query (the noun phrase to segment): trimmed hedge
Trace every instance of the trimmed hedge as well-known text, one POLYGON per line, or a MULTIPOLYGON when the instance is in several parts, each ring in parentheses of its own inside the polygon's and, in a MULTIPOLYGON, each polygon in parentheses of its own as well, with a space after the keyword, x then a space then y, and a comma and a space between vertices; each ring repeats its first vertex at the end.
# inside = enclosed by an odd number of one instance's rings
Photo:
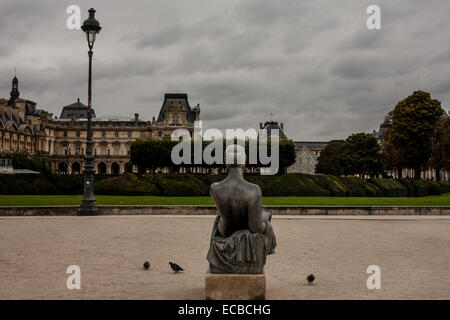
POLYGON ((400 182, 393 179, 381 178, 373 178, 369 180, 369 181, 380 189, 383 195, 383 196, 392 197, 404 197, 408 196, 408 190, 406 186, 400 182))
POLYGON ((261 187, 261 190, 264 196, 328 196, 330 195, 329 191, 314 183, 314 181, 311 176, 302 174, 286 174, 284 175, 272 177, 272 179, 265 179, 265 180, 261 187))
POLYGON ((441 187, 442 194, 443 193, 449 193, 450 191, 450 182, 444 182, 440 181, 439 184, 441 187))
POLYGON ((383 196, 383 194, 377 186, 372 184, 364 179, 356 177, 336 177, 341 183, 347 187, 346 196, 350 196, 350 197, 354 196, 365 197, 363 196, 372 197, 383 196))
POLYGON ((326 175, 315 175, 311 177, 314 179, 315 183, 319 185, 323 188, 328 190, 330 195, 331 196, 344 197, 346 196, 348 191, 348 187, 342 182, 338 179, 338 177, 326 175))
POLYGON ((414 180, 412 181, 415 187, 415 195, 418 196, 434 195, 438 195, 442 193, 442 191, 441 187, 439 183, 432 181, 418 180, 414 180))
MULTIPOLYGON (((399 180, 376 178, 368 180, 356 177, 341 177, 325 175, 313 175, 294 173, 274 176, 246 175, 245 179, 250 182, 259 185, 264 196, 366 196, 370 197, 381 196, 394 197, 436 195, 446 192, 450 192, 450 182, 439 182, 420 180, 399 180)), ((119 176, 96 176, 94 188, 96 194, 109 195, 141 195, 164 196, 209 196, 210 184, 224 179, 225 175, 167 174, 151 174, 137 175, 129 173, 119 176)), ((18 175, 0 175, 0 194, 83 194, 83 177, 79 175, 70 175, 66 176, 52 175, 22 174, 18 175)))
POLYGON ((139 177, 133 174, 128 173, 121 176, 114 177, 94 182, 94 191, 96 194, 115 195, 158 195, 159 191, 154 184, 148 183, 139 177))

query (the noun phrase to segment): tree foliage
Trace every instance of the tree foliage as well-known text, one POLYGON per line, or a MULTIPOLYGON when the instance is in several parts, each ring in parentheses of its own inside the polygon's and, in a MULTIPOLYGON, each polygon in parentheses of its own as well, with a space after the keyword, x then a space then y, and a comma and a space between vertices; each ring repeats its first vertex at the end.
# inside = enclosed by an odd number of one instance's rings
MULTIPOLYGON (((216 163, 210 164, 205 163, 202 156, 202 164, 194 164, 194 140, 191 140, 190 147, 190 164, 185 163, 177 165, 172 162, 171 155, 172 150, 179 141, 171 141, 170 139, 156 140, 152 139, 148 140, 139 139, 132 143, 130 150, 130 158, 132 163, 140 168, 140 171, 143 172, 147 169, 154 172, 155 168, 169 168, 172 172, 179 168, 191 168, 195 167, 212 168, 225 168, 224 160, 221 165, 216 163)), ((295 163, 296 155, 295 150, 295 146, 291 140, 279 140, 279 173, 284 173, 287 167, 295 163)), ((259 162, 259 156, 257 164, 249 164, 249 141, 246 141, 245 146, 247 167, 263 167, 269 165, 264 165, 259 162)), ((207 146, 213 141, 202 141, 202 154, 207 146)), ((271 156, 270 142, 268 142, 268 156, 271 156)), ((224 139, 222 142, 223 149, 227 145, 224 139)), ((257 151, 259 155, 259 142, 257 142, 257 151)))
POLYGON ((346 139, 346 143, 342 157, 340 161, 343 165, 343 170, 344 174, 351 175, 357 174, 362 176, 364 175, 375 176, 382 173, 384 168, 383 159, 380 146, 377 139, 372 135, 364 133, 358 133, 350 136, 346 139))
POLYGON ((316 172, 321 173, 335 175, 356 175, 354 174, 374 176, 383 172, 384 167, 381 149, 376 138, 369 134, 361 133, 350 135, 346 140, 335 140, 330 142, 320 154, 316 168, 316 172))
POLYGON ((339 176, 344 174, 343 169, 342 171, 343 166, 340 162, 345 150, 346 146, 346 142, 343 140, 331 140, 327 145, 322 151, 319 156, 315 171, 318 173, 334 175, 339 176))
POLYGON ((25 151, 4 151, 0 153, 0 158, 8 159, 12 159, 12 164, 14 169, 27 169, 40 172, 44 174, 50 174, 51 172, 50 167, 48 162, 45 158, 40 156, 36 154, 31 154, 25 151))
POLYGON ((432 138, 432 151, 431 156, 430 163, 436 170, 436 176, 439 181, 441 169, 450 170, 450 117, 446 116, 442 116, 438 121, 435 128, 434 134, 432 138))
POLYGON ((422 91, 415 91, 414 93, 397 104, 392 113, 392 126, 389 130, 389 141, 399 154, 397 158, 400 162, 400 166, 407 167, 415 169, 415 178, 420 180, 420 171, 422 166, 430 159, 431 153, 432 139, 435 129, 436 123, 444 112, 441 107, 441 103, 438 100, 432 99, 430 93, 422 91))

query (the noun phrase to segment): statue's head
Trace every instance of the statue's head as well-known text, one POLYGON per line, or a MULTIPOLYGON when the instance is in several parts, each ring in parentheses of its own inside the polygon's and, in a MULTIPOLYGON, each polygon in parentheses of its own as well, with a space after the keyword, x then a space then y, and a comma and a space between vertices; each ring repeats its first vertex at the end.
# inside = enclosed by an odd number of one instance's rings
POLYGON ((225 162, 228 168, 229 167, 235 167, 244 168, 245 166, 246 157, 245 150, 242 146, 234 144, 235 145, 230 145, 226 148, 225 153, 225 162))

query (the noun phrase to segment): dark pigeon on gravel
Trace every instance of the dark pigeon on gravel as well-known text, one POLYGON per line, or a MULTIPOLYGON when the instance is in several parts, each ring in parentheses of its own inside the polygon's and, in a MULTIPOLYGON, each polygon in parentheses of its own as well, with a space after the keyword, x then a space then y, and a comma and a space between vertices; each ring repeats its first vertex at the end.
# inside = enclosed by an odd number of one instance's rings
POLYGON ((169 262, 169 264, 174 272, 177 273, 184 270, 182 269, 184 268, 182 268, 178 265, 175 263, 169 262))

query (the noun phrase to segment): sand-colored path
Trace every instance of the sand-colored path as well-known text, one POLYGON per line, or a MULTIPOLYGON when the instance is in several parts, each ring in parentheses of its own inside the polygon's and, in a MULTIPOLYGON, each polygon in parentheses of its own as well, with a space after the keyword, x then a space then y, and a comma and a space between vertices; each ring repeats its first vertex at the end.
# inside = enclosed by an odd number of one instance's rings
MULTIPOLYGON (((24 217, 0 218, 0 299, 203 299, 204 274, 207 268, 206 256, 213 217, 134 216, 105 216, 101 217, 24 217), (67 290, 66 285, 66 268, 70 265, 79 265, 81 269, 81 290, 67 290), (185 268, 185 273, 173 274, 167 264, 172 260, 185 268), (142 270, 142 264, 146 259, 152 263, 149 271, 142 270)), ((268 299, 450 299, 450 219, 443 218, 433 219, 414 218, 402 219, 350 219, 328 218, 323 219, 274 217, 273 223, 278 242, 277 253, 269 258, 266 266, 268 299), (366 268, 373 264, 381 267, 381 290, 368 290, 366 286, 366 268), (313 286, 307 286, 305 276, 313 272, 317 279, 313 286)))

